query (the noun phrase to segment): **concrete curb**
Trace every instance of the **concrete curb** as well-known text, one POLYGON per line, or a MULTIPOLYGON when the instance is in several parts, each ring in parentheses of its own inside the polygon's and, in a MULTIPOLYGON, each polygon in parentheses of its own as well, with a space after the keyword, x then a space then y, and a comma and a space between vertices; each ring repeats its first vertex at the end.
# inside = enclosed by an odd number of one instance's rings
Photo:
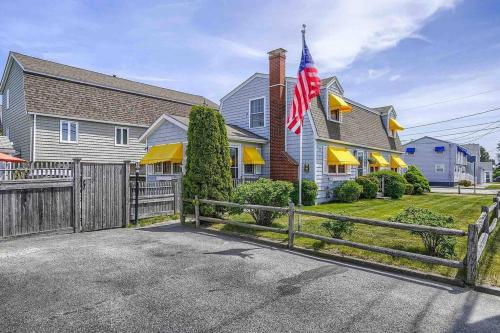
POLYGON ((474 289, 475 291, 492 295, 500 297, 500 288, 495 287, 491 286, 483 285, 478 285, 474 287, 474 289))
MULTIPOLYGON (((265 245, 283 248, 292 252, 296 252, 325 259, 338 261, 387 272, 405 275, 413 277, 464 288, 466 285, 462 280, 443 276, 431 273, 422 272, 415 270, 369 261, 357 258, 351 257, 308 249, 296 246, 292 249, 288 249, 287 244, 246 234, 214 230, 206 227, 202 227, 198 229, 211 234, 217 235, 221 234, 246 240, 251 241, 265 245)), ((190 223, 183 224, 192 227, 190 223)))

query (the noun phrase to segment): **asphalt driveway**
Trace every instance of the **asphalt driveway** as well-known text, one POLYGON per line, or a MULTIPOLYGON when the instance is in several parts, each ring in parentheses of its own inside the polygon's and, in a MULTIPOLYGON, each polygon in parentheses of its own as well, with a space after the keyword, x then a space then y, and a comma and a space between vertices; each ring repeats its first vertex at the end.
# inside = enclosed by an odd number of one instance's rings
POLYGON ((482 332, 500 332, 500 297, 477 293, 469 290, 311 257, 234 238, 209 234, 176 224, 139 230, 117 229, 90 233, 42 236, 0 242, 0 332, 25 331, 49 332, 66 331, 102 331, 223 332, 455 332, 459 331, 482 332))

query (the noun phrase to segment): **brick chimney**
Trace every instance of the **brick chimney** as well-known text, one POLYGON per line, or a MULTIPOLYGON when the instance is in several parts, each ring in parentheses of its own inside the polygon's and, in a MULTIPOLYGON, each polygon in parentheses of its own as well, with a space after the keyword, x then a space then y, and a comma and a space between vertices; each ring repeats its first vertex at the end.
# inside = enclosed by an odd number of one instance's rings
POLYGON ((298 177, 298 163, 285 152, 286 103, 285 93, 286 95, 285 84, 285 70, 286 50, 279 48, 269 52, 269 71, 270 121, 270 178, 276 180, 282 180, 295 181, 298 177))

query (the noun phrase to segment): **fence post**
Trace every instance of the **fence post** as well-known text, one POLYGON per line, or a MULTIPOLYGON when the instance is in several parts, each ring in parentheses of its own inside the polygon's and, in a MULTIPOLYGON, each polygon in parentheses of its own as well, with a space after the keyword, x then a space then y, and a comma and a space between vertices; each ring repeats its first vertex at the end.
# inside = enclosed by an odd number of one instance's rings
POLYGON ((461 194, 461 187, 459 183, 458 186, 458 194, 461 194))
POLYGON ((288 217, 288 248, 293 248, 294 240, 294 216, 295 212, 294 208, 294 204, 291 200, 289 204, 288 217))
POLYGON ((199 228, 200 223, 199 216, 200 218, 199 205, 199 200, 197 194, 195 197, 195 216, 195 227, 198 228, 199 228))
POLYGON ((466 280, 465 282, 469 285, 474 286, 476 281, 477 273, 477 266, 478 244, 478 231, 477 224, 469 224, 468 229, 468 241, 467 245, 466 266, 466 280))
POLYGON ((181 224, 184 224, 185 222, 184 208, 183 197, 183 180, 182 175, 179 179, 178 188, 179 193, 178 196, 179 204, 179 208, 180 220, 181 224))
POLYGON ((81 159, 76 157, 73 161, 73 171, 72 169, 73 175, 73 220, 74 232, 81 232, 81 197, 82 193, 81 192, 82 180, 81 159))
POLYGON ((138 219, 139 197, 139 163, 136 163, 135 174, 135 189, 134 208, 134 223, 137 227, 138 223, 138 219))
POLYGON ((128 227, 130 220, 130 161, 124 161, 124 190, 125 188, 124 199, 123 218, 124 220, 121 226, 128 227))
POLYGON ((500 217, 500 197, 498 196, 493 198, 493 202, 497 203, 496 204, 496 207, 493 212, 493 218, 495 218, 499 219, 500 217))
POLYGON ((485 221, 484 221, 482 230, 478 230, 479 233, 485 232, 488 233, 489 229, 489 219, 490 221, 489 214, 489 207, 487 206, 482 206, 481 209, 481 213, 485 212, 484 213, 486 214, 485 221))

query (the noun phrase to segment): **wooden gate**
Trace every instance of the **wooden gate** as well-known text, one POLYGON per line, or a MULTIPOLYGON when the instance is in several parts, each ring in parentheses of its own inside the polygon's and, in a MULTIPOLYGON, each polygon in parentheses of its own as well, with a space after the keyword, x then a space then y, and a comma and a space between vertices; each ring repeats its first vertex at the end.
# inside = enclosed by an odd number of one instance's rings
POLYGON ((126 226, 129 219, 129 185, 130 163, 113 164, 81 163, 81 231, 92 231, 126 226))

